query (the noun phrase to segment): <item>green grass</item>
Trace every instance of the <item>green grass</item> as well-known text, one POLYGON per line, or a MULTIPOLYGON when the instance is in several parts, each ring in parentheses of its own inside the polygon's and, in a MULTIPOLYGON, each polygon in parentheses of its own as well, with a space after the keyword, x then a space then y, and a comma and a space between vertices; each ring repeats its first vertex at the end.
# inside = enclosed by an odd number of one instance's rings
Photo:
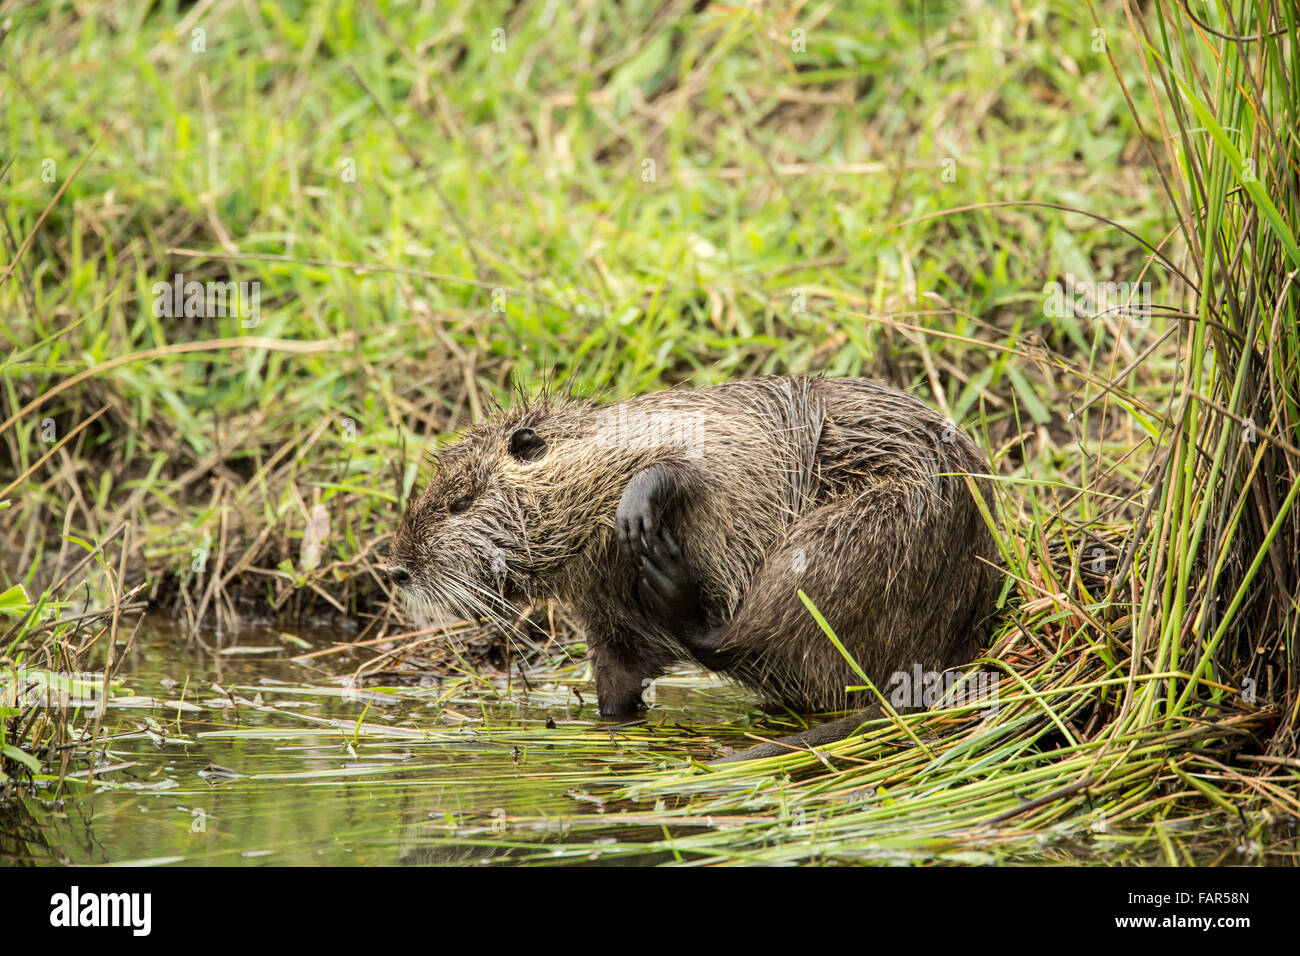
MULTIPOLYGON (((959 833, 961 845, 1094 828, 1096 811, 1139 828, 1216 813, 1295 814, 1297 464, 1296 215, 1296 31, 1260 44, 1231 43, 1159 5, 1131 28, 1120 3, 1029 2, 1013 8, 867 3, 812 8, 594 2, 576 5, 463 3, 424 11, 350 2, 222 7, 22 5, 1 48, 4 143, 0 388, 0 584, 102 610, 80 628, 113 630, 113 603, 140 584, 158 608, 227 633, 242 620, 333 614, 358 623, 362 640, 396 624, 375 570, 401 501, 422 478, 422 451, 475 416, 485 397, 559 376, 616 395, 776 371, 878 376, 915 391, 977 435, 997 471, 1010 609, 985 663, 1005 680, 998 714, 932 713, 829 749, 827 758, 799 754, 760 766, 629 783, 633 792, 692 794, 672 815, 796 807, 826 823, 807 847, 756 827, 694 837, 705 859, 859 859, 885 828, 959 833), (154 317, 152 286, 179 271, 188 279, 260 282, 261 320, 154 317), (1044 285, 1070 275, 1081 281, 1151 282, 1155 317, 1047 315, 1044 285), (303 555, 303 533, 317 504, 329 518, 320 558, 303 555), (55 592, 83 552, 73 538, 109 546, 55 592), (877 793, 864 808, 842 796, 877 793)), ((0 652, 14 661, 112 668, 97 641, 40 610, 5 634, 0 652)), ((1259 33, 1260 8, 1295 14, 1260 0, 1198 13, 1222 34, 1259 33)), ((47 769, 69 726, 13 737, 47 769)), ((5 716, 12 735, 31 715, 5 716)))
MULTIPOLYGON (((473 416, 481 389, 502 392, 510 375, 529 388, 550 372, 617 394, 776 370, 880 375, 920 391, 1000 448, 1026 425, 1061 421, 1061 374, 1024 353, 1037 340, 1081 357, 1145 340, 1042 316, 1042 284, 1066 272, 1099 278, 1141 263, 1140 252, 1102 223, 1027 205, 917 221, 943 209, 1000 201, 1087 204, 1088 192, 1105 193, 1107 214, 1155 237, 1169 218, 1152 204, 1152 172, 1122 159, 1133 129, 1086 27, 1042 6, 1015 43, 1013 22, 994 9, 960 17, 943 8, 904 15, 882 4, 806 22, 808 50, 797 57, 780 41, 797 21, 730 8, 652 18, 653 7, 589 5, 569 29, 523 7, 509 24, 506 52, 490 50, 499 12, 482 3, 408 22, 346 5, 317 4, 249 24, 240 10, 205 25, 207 52, 196 53, 165 12, 139 22, 121 6, 84 20, 57 5, 24 8, 7 48, 7 135, 17 158, 3 182, 16 247, 65 185, 4 289, 11 350, 0 370, 10 421, 0 434, 19 475, 49 449, 37 423, 50 417, 61 439, 111 399, 102 419, 72 440, 72 454, 98 465, 73 503, 71 526, 93 537, 130 518, 151 581, 177 587, 192 619, 203 601, 189 566, 202 547, 224 575, 236 554, 268 572, 258 596, 282 604, 299 585, 297 543, 314 502, 332 513, 322 581, 393 523, 396 499, 416 483, 420 449, 473 416), (261 282, 261 321, 154 318, 152 286, 179 271, 188 278, 261 282), (342 180, 342 161, 356 161, 356 183, 342 180), (643 159, 656 162, 656 182, 643 182, 643 159), (1123 163, 1124 190, 1113 191, 1115 163, 1123 163), (366 264, 366 271, 301 261, 366 264), (57 180, 40 178, 48 158, 57 180)), ((25 483, 4 526, 56 528, 71 492, 52 466, 25 483)), ((51 561, 31 538, 12 574, 51 561)), ((1055 456, 1070 436, 1042 433, 1046 445, 1012 452, 1055 456)), ((203 611, 234 619, 221 581, 203 611)))

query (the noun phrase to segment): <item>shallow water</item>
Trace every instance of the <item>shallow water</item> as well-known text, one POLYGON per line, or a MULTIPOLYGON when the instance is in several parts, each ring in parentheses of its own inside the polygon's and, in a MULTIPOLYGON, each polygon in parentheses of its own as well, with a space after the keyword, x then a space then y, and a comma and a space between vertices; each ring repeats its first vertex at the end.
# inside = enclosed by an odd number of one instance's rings
MULTIPOLYGON (((476 682, 429 679, 387 688, 348 689, 336 675, 350 672, 344 654, 305 664, 289 659, 302 649, 280 645, 276 632, 240 632, 238 646, 271 648, 265 653, 210 655, 167 626, 141 629, 135 649, 120 667, 103 723, 113 737, 89 787, 82 769, 60 796, 47 789, 0 811, 0 860, 85 864, 168 863, 388 864, 485 860, 514 854, 510 847, 477 845, 526 832, 525 849, 571 831, 573 822, 604 811, 599 789, 612 790, 626 780, 620 752, 636 753, 630 766, 654 766, 655 732, 647 725, 612 732, 596 720, 594 694, 587 685, 584 704, 565 686, 499 682, 495 691, 476 682)), ((689 725, 744 714, 749 704, 737 691, 705 677, 660 680, 653 724, 689 725)), ((681 757, 682 730, 672 730, 674 756, 681 757)), ((698 756, 710 754, 701 738, 698 756)))
MULTIPOLYGON (((632 803, 617 795, 640 772, 683 767, 688 756, 707 760, 713 744, 743 745, 742 724, 756 712, 748 696, 706 675, 682 675, 657 681, 655 705, 645 725, 612 731, 596 719, 594 694, 581 665, 557 682, 425 678, 352 691, 342 678, 361 660, 342 654, 295 662, 304 649, 284 643, 276 631, 244 631, 224 644, 264 650, 212 655, 168 625, 143 627, 122 666, 103 721, 112 738, 91 782, 82 768, 59 794, 48 787, 0 809, 0 860, 13 864, 350 865, 501 862, 691 862, 692 857, 665 851, 663 841, 710 828, 787 825, 766 807, 747 817, 683 819, 669 815, 672 798, 632 803)), ((937 840, 886 840, 859 853, 866 862, 909 863, 947 857, 953 862, 1162 862, 1161 841, 1144 834, 1107 834, 1104 839, 1048 838, 1029 854, 937 840)), ((1282 862, 1239 852, 1240 839, 1224 831, 1175 835, 1197 862, 1282 862)), ((329 647, 330 635, 311 635, 313 647, 329 647)))

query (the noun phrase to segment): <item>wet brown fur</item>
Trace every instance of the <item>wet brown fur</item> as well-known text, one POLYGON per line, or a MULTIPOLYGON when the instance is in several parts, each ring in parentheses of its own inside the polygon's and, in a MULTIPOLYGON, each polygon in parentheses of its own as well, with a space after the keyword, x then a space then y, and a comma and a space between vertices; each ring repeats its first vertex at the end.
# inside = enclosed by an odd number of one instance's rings
MULTIPOLYGON (((438 453, 435 476, 402 517, 389 557, 413 575, 406 592, 413 611, 443 606, 464 615, 506 618, 517 606, 542 597, 565 603, 584 628, 592 655, 601 706, 638 699, 645 684, 676 664, 693 661, 691 652, 644 610, 636 589, 637 572, 615 541, 615 512, 632 476, 654 463, 672 467, 683 490, 661 519, 678 541, 711 620, 723 626, 728 675, 773 702, 805 713, 870 704, 869 695, 844 689, 862 683, 804 606, 796 592, 804 590, 875 685, 885 692, 893 673, 914 668, 937 671, 969 662, 977 651, 998 590, 995 544, 962 475, 988 473, 988 462, 967 437, 924 403, 884 384, 860 379, 764 377, 695 390, 666 390, 606 406, 554 395, 499 410, 438 453), (547 443, 544 456, 529 463, 510 454, 511 435, 530 428, 547 443), (450 513, 452 501, 473 497, 464 513, 450 513)), ((992 506, 990 482, 977 478, 980 495, 992 506)))

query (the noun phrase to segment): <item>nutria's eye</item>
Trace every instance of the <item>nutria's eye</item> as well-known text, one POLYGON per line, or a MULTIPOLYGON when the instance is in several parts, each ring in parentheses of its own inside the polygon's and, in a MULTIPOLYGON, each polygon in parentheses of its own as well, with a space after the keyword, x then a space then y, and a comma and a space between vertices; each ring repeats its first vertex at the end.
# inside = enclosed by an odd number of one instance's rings
POLYGON ((449 507, 450 513, 459 513, 463 512, 469 508, 473 500, 472 496, 466 495, 452 502, 449 507))

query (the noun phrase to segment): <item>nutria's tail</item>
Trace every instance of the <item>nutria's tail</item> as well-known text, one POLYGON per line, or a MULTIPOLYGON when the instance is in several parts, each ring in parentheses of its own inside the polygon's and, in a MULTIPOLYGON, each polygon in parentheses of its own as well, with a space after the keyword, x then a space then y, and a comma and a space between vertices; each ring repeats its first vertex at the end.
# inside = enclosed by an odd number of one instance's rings
POLYGON ((838 720, 815 726, 802 732, 752 747, 710 762, 710 766, 715 765, 783 755, 842 740, 851 736, 866 722, 883 718, 885 714, 878 705, 873 705, 838 720))

